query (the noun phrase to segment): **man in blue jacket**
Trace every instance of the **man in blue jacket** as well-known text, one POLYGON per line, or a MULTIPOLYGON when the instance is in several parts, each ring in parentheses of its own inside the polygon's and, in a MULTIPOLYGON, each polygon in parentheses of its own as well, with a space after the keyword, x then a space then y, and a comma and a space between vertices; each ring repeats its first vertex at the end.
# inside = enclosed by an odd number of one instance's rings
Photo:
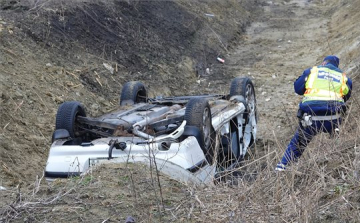
POLYGON ((352 81, 338 68, 339 62, 339 58, 335 56, 331 55, 325 57, 321 65, 306 69, 303 73, 294 83, 295 92, 300 95, 305 95, 299 106, 298 116, 299 120, 299 125, 284 154, 281 160, 274 169, 278 171, 283 171, 290 162, 295 161, 301 156, 304 150, 313 137, 318 133, 323 132, 328 133, 332 135, 341 123, 340 114, 346 111, 345 102, 351 97, 352 81))

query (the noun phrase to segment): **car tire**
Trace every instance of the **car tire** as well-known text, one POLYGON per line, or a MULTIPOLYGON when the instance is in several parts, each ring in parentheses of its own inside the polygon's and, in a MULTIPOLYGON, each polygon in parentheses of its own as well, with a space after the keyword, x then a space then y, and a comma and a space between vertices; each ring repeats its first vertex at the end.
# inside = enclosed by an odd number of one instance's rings
POLYGON ((246 77, 237 77, 232 80, 230 87, 230 97, 238 95, 243 96, 247 104, 247 113, 251 112, 251 109, 255 110, 256 102, 254 86, 250 78, 246 77))
MULTIPOLYGON (((246 102, 245 107, 246 105, 246 110, 244 116, 245 121, 246 121, 245 125, 247 125, 249 122, 254 121, 256 126, 256 124, 258 120, 258 115, 256 105, 256 98, 255 93, 254 86, 250 78, 246 77, 237 77, 232 80, 230 87, 230 98, 233 96, 242 96, 246 102)), ((255 137, 252 132, 250 143, 249 146, 250 146, 254 143, 255 139, 255 137)))
POLYGON ((56 124, 55 128, 56 130, 60 129, 64 129, 68 131, 71 138, 75 138, 78 137, 78 130, 76 124, 76 118, 77 116, 81 116, 86 117, 85 109, 84 108, 79 102, 75 101, 69 101, 61 104, 58 109, 56 117, 56 124))
POLYGON ((214 156, 215 132, 212 126, 212 119, 210 107, 208 101, 204 98, 193 98, 188 101, 186 107, 185 114, 186 126, 194 126, 198 128, 200 132, 200 141, 199 143, 205 155, 207 161, 211 164, 213 163, 214 156))
POLYGON ((132 81, 124 84, 121 94, 120 99, 120 106, 136 104, 137 103, 146 102, 147 94, 147 92, 145 86, 141 82, 137 81, 132 81))

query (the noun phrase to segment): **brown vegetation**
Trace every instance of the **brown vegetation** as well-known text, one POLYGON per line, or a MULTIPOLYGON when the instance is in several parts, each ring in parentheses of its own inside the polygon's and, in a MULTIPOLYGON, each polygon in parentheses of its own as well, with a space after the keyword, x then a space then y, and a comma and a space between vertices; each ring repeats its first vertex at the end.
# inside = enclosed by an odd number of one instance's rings
POLYGON ((0 221, 31 222, 104 222, 125 221, 127 216, 132 216, 139 222, 356 222, 360 215, 359 178, 360 162, 358 144, 360 106, 356 88, 360 63, 359 38, 359 13, 360 1, 289 1, 195 1, 164 2, 160 1, 115 1, 105 5, 103 1, 71 1, 0 1, 0 173, 0 185, 8 189, 0 191, 0 221), (238 75, 251 75, 256 84, 260 117, 258 141, 241 167, 228 175, 225 182, 215 185, 184 185, 159 175, 156 170, 138 165, 105 164, 80 177, 47 183, 42 176, 58 104, 66 100, 77 100, 83 102, 93 116, 117 107, 121 85, 128 80, 141 80, 147 84, 152 96, 160 94, 188 94, 227 91, 229 80, 238 75), (272 169, 280 158, 297 122, 294 116, 299 97, 293 97, 292 82, 306 66, 313 66, 326 54, 339 54, 344 69, 354 81, 354 89, 348 112, 338 136, 330 139, 327 135, 319 135, 312 141, 301 159, 286 172, 277 173, 272 169), (215 58, 219 55, 225 56, 225 65, 216 63, 215 58), (114 70, 113 75, 103 64, 109 64, 114 70), (215 18, 207 17, 203 13, 213 13, 215 18), (206 74, 206 67, 212 72, 206 74))

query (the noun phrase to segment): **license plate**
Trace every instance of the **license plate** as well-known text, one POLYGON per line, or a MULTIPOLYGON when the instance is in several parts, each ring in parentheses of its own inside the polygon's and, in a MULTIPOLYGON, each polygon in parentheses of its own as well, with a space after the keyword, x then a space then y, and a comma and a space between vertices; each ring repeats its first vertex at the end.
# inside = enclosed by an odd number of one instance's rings
POLYGON ((109 160, 108 159, 107 157, 99 157, 97 158, 89 158, 89 167, 91 167, 100 162, 105 160, 109 160))

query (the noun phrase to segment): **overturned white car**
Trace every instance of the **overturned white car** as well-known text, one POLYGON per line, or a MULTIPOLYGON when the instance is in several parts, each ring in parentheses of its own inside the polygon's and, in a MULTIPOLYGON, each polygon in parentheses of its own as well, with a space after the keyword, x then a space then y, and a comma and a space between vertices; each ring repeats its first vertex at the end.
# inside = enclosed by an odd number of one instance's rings
POLYGON ((218 175, 239 165, 239 161, 243 159, 248 149, 256 138, 256 124, 257 120, 256 103, 254 87, 250 79, 246 77, 240 77, 232 80, 229 95, 211 95, 147 98, 147 93, 143 84, 136 81, 126 83, 122 90, 119 110, 94 118, 86 117, 85 109, 79 102, 71 101, 61 104, 58 110, 56 118, 56 128, 53 134, 53 141, 50 150, 45 171, 45 175, 48 179, 62 177, 75 176, 80 174, 99 162, 107 160, 114 162, 144 162, 155 167, 161 172, 179 181, 202 183, 212 182, 218 175))

